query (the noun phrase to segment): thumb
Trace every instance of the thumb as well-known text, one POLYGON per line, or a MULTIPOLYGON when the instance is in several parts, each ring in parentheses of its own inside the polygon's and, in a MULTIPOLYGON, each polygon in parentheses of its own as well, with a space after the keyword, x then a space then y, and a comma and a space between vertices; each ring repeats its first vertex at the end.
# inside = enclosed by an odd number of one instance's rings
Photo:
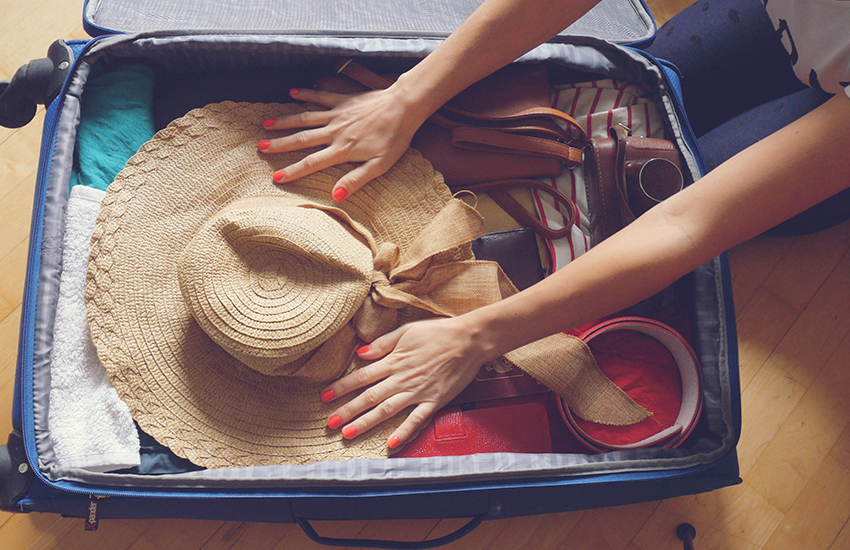
POLYGON ((405 325, 376 339, 372 342, 358 349, 356 352, 360 358, 368 360, 376 360, 381 358, 392 352, 400 339, 409 329, 411 325, 405 325))

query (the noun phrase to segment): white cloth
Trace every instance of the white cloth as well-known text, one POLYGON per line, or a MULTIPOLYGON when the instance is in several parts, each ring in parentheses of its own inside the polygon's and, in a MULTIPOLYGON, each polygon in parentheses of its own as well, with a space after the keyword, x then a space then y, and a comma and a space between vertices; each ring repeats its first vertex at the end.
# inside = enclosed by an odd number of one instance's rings
POLYGON ((780 35, 783 45, 788 53, 795 73, 802 82, 811 87, 835 94, 843 90, 850 98, 850 0, 770 0, 765 6, 772 22, 780 35))
POLYGON ((140 465, 139 437, 127 405, 121 401, 109 380, 105 369, 99 361, 91 337, 86 317, 85 292, 91 237, 105 192, 84 186, 73 186, 67 206, 65 229, 63 240, 63 264, 56 310, 51 365, 51 386, 48 414, 48 424, 58 467, 84 469, 97 472, 105 472, 140 465))

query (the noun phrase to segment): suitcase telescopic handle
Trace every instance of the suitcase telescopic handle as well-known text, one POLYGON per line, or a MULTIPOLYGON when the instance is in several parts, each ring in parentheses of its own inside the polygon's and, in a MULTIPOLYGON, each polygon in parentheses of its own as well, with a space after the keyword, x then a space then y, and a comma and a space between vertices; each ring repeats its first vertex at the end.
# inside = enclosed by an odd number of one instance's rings
POLYGON ((343 547, 407 550, 417 550, 434 548, 448 544, 461 538, 469 533, 480 525, 484 519, 484 514, 473 518, 457 530, 445 536, 430 540, 422 541, 394 541, 370 539, 352 539, 323 537, 318 535, 307 519, 295 517, 295 520, 307 536, 313 541, 323 545, 343 547))
POLYGON ((26 65, 20 67, 11 80, 0 81, 0 125, 9 128, 19 128, 27 124, 34 118, 38 104, 48 105, 57 97, 70 70, 74 57, 71 49, 63 40, 57 40, 49 47, 47 57, 31 61, 26 65))

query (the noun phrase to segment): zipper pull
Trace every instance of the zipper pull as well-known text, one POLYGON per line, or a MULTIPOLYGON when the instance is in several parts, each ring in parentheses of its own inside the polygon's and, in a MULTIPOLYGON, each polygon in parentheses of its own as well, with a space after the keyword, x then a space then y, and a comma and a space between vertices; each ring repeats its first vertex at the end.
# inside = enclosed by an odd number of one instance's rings
POLYGON ((97 531, 99 524, 99 500, 104 497, 89 495, 88 510, 84 526, 86 531, 97 531))

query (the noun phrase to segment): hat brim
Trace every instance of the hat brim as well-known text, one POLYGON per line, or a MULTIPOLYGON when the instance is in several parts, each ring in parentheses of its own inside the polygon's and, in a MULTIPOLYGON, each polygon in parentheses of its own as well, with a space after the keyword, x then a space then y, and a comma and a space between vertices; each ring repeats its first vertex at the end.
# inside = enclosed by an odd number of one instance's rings
MULTIPOLYGON (((255 144, 269 136, 260 121, 306 109, 294 104, 253 104, 226 102, 195 110, 169 125, 141 148, 108 188, 93 236, 86 295, 89 323, 98 354, 121 398, 126 402, 140 427, 181 457, 207 468, 312 462, 389 456, 386 439, 402 420, 404 414, 351 441, 326 427, 326 419, 341 403, 326 404, 320 400, 321 385, 287 377, 261 375, 241 363, 212 341, 194 320, 180 292, 177 258, 203 223, 225 205, 254 194, 294 196, 341 209, 367 227, 378 242, 411 243, 417 233, 451 198, 450 192, 428 162, 411 149, 391 170, 339 204, 329 197, 334 183, 354 166, 341 165, 286 185, 273 184, 271 173, 300 159, 308 152, 262 155, 255 144)), ((354 353, 348 371, 363 365, 354 353)))

